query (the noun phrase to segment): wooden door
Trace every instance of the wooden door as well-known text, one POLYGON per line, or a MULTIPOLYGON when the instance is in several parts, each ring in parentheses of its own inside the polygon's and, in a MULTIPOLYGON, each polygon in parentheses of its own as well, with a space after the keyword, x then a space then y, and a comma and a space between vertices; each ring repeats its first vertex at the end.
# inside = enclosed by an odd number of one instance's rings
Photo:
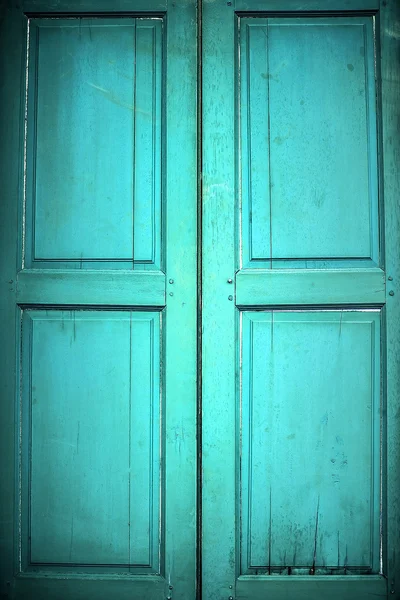
POLYGON ((398 176, 399 19, 398 2, 353 1, 239 0, 203 3, 203 370, 202 374, 203 472, 203 599, 348 599, 400 597, 399 562, 399 337, 399 185, 398 176))
POLYGON ((1 316, 4 335, 1 364, 1 594, 12 599, 138 598, 181 600, 324 598, 399 597, 399 347, 399 217, 396 161, 400 153, 397 127, 399 16, 395 0, 309 1, 242 0, 205 2, 197 9, 192 1, 25 0, 1 5, 1 44, 2 202, 0 206, 1 316), (202 166, 200 237, 197 241, 196 196, 200 162, 202 166), (196 267, 202 267, 198 323, 196 331, 196 267), (196 506, 196 466, 200 466, 201 506, 196 506), (196 120, 197 87, 201 84, 201 121, 196 120), (196 348, 197 373, 202 384, 196 411, 196 348), (202 532, 196 547, 196 522, 202 532))
POLYGON ((27 1, 22 8, 18 2, 2 4, 1 54, 2 166, 1 240, 2 304, 1 518, 1 593, 3 598, 63 599, 195 599, 196 463, 195 442, 196 384, 196 36, 194 4, 185 2, 27 1))

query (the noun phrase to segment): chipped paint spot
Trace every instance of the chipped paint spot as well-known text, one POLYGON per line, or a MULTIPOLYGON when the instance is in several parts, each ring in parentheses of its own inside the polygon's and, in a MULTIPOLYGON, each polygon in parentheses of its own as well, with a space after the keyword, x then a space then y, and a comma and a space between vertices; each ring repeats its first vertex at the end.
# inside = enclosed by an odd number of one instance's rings
POLYGON ((354 66, 353 65, 349 63, 348 65, 347 63, 347 67, 349 71, 353 71, 354 70, 354 66))

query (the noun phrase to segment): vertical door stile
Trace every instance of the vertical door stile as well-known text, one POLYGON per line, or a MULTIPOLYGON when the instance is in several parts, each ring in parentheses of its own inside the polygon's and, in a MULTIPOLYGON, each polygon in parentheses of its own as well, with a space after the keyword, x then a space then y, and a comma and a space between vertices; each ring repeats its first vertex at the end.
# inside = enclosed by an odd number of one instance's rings
POLYGON ((381 65, 380 66, 382 105, 382 154, 383 170, 382 186, 384 203, 385 236, 386 307, 384 312, 385 316, 386 352, 386 370, 383 388, 384 392, 383 426, 385 434, 383 438, 383 494, 384 498, 382 528, 385 542, 382 556, 384 571, 388 578, 388 596, 395 598, 400 597, 400 412, 400 375, 399 371, 400 353, 400 261, 399 257, 400 237, 400 186, 399 177, 400 135, 399 131, 400 113, 399 99, 400 95, 400 69, 399 65, 400 45, 400 4, 394 0, 381 0, 379 14, 381 65))
POLYGON ((172 600, 194 598, 196 591, 196 376, 197 364, 196 360, 197 258, 197 216, 196 212, 197 176, 196 132, 197 120, 197 78, 196 10, 195 1, 171 2, 167 20, 168 35, 167 56, 167 85, 166 89, 167 107, 166 190, 167 208, 166 257, 166 352, 165 360, 166 378, 165 402, 166 406, 166 530, 167 548, 165 577, 170 588, 168 595, 172 600))
POLYGON ((235 16, 230 2, 204 2, 203 7, 203 245, 203 307, 202 382, 203 404, 202 416, 203 430, 203 555, 202 559, 203 583, 203 598, 215 600, 233 595, 235 577, 236 551, 235 509, 236 501, 235 478, 236 461, 235 452, 235 347, 236 331, 234 293, 234 277, 236 269, 234 251, 235 233, 235 135, 233 116, 234 102, 234 24, 235 16))

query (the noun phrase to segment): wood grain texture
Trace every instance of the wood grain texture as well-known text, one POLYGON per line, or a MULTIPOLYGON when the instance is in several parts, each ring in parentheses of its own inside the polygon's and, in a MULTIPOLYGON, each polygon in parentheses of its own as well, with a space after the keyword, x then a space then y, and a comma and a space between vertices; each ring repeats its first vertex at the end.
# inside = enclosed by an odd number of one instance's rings
POLYGON ((236 303, 241 306, 292 305, 312 304, 316 305, 333 304, 374 304, 381 305, 385 303, 385 276, 383 271, 379 269, 329 270, 312 269, 270 270, 247 269, 238 272, 236 276, 236 303))
POLYGON ((167 594, 175 600, 194 600, 196 595, 196 520, 197 516, 196 499, 196 392, 197 367, 196 356, 197 263, 197 208, 196 204, 197 188, 197 72, 196 5, 194 0, 175 0, 169 3, 166 57, 166 97, 168 101, 166 109, 166 129, 168 133, 166 145, 166 245, 167 249, 166 266, 167 283, 166 287, 165 370, 166 434, 165 457, 168 478, 166 482, 166 551, 164 569, 165 578, 174 589, 167 594))
POLYGON ((15 582, 15 597, 24 599, 29 597, 38 598, 45 598, 49 600, 86 600, 93 595, 93 589, 97 590, 95 596, 96 600, 107 600, 118 595, 118 600, 142 600, 145 596, 146 600, 159 600, 168 596, 168 585, 164 578, 157 576, 133 576, 129 578, 125 575, 104 577, 105 576, 67 577, 63 574, 45 578, 31 574, 18 577, 15 582))
POLYGON ((383 189, 385 205, 385 235, 387 288, 386 323, 387 382, 386 387, 387 417, 386 430, 387 454, 385 454, 384 471, 386 475, 386 495, 387 517, 383 524, 387 527, 386 543, 384 547, 384 571, 388 578, 388 587, 392 598, 400 598, 400 416, 400 379, 399 372, 400 350, 400 298, 399 294, 400 266, 399 248, 400 244, 400 208, 399 204, 400 186, 398 173, 400 157, 400 109, 399 105, 400 89, 400 4, 395 0, 381 1, 380 32, 381 58, 383 161, 383 189))
MULTIPOLYGON (((135 598, 166 599, 173 587, 175 600, 195 600, 196 471, 196 199, 196 27, 194 2, 175 2, 168 5, 168 30, 160 43, 161 21, 148 19, 150 11, 160 12, 160 4, 129 3, 129 10, 140 16, 134 40, 127 24, 133 17, 111 19, 126 3, 98 2, 96 10, 111 13, 100 17, 107 25, 100 33, 81 26, 82 60, 90 72, 110 76, 110 67, 103 63, 110 20, 116 27, 116 63, 127 61, 134 76, 134 49, 138 50, 135 73, 139 83, 136 100, 149 106, 150 117, 142 112, 133 129, 127 126, 131 146, 126 155, 137 158, 136 219, 141 228, 150 218, 152 233, 136 236, 136 251, 142 260, 162 254, 153 237, 161 236, 161 220, 156 224, 153 198, 162 182, 151 174, 161 163, 161 109, 166 129, 162 154, 167 168, 163 179, 164 243, 168 242, 168 277, 175 280, 166 304, 166 275, 158 269, 127 270, 118 262, 104 260, 101 266, 78 259, 60 269, 51 258, 41 269, 22 268, 23 225, 27 233, 32 224, 18 210, 24 192, 23 143, 25 84, 25 18, 20 7, 5 12, 3 57, 1 67, 6 87, 0 91, 8 112, 1 115, 8 161, 1 164, 5 194, 2 246, 6 278, 3 283, 9 341, 2 380, 1 430, 3 482, 1 550, 8 559, 2 562, 2 593, 13 600, 28 598, 135 598), (25 543, 23 557, 18 531, 28 532, 26 496, 20 521, 20 473, 27 490, 30 419, 18 403, 20 353, 14 340, 20 336, 19 304, 41 314, 73 307, 75 320, 67 317, 38 334, 22 364, 33 364, 34 378, 24 371, 22 392, 32 384, 40 393, 32 421, 32 558, 37 562, 29 566, 25 543), (140 323, 131 326, 110 317, 127 311, 135 318, 145 306, 144 321, 152 306, 162 325, 153 341, 162 351, 162 361, 149 357, 151 344, 140 323), (97 310, 92 307, 100 307, 105 316, 102 329, 75 316, 97 310), (126 439, 129 417, 125 398, 130 377, 130 393, 143 401, 131 405, 132 436, 126 439), (20 471, 18 442, 20 413, 23 423, 24 471, 20 471), (52 453, 45 450, 54 429, 66 444, 51 442, 52 453), (78 471, 89 474, 81 486, 75 477, 78 471), (86 62, 92 42, 101 48, 86 62), (79 460, 69 438, 79 439, 79 460), (160 425, 161 435, 148 426, 151 419, 160 425), (99 501, 93 507, 89 500, 94 489, 99 501), (149 573, 143 579, 135 575, 136 571, 149 573), (150 484, 151 476, 158 479, 155 487, 150 484), (161 482, 157 464, 163 465, 161 482), (161 72, 164 100, 160 95, 161 72), (49 506, 54 508, 49 523, 49 506), (158 523, 161 510, 163 527, 158 523)), ((93 11, 94 2, 75 3, 30 3, 31 11, 93 11)), ((61 49, 54 45, 40 59, 45 72, 61 49)), ((58 106, 52 93, 46 98, 54 111, 61 110, 72 100, 68 93, 58 106)), ((106 135, 111 134, 116 115, 127 108, 115 105, 109 116, 106 135)), ((125 176, 123 161, 116 168, 115 176, 125 176)), ((48 89, 52 87, 52 78, 44 75, 48 89)), ((115 104, 96 88, 103 101, 115 104)), ((79 135, 73 142, 79 155, 79 135)), ((102 181, 117 188, 119 181, 102 181)), ((86 226, 97 228, 95 217, 86 226)), ((79 72, 79 51, 74 64, 79 72)), ((56 235, 41 231, 57 242, 56 235)))
POLYGON ((376 576, 356 577, 320 577, 316 576, 312 577, 291 578, 275 577, 271 578, 259 577, 244 576, 239 578, 237 585, 237 599, 242 600, 250 599, 255 600, 262 600, 267 596, 274 600, 287 600, 294 597, 298 600, 309 600, 309 598, 323 598, 327 600, 335 600, 339 598, 345 600, 374 600, 378 598, 384 599, 388 597, 386 581, 383 577, 376 576))
POLYGON ((156 306, 165 306, 165 276, 162 272, 148 271, 123 271, 119 270, 114 272, 107 271, 63 270, 42 270, 28 269, 19 272, 17 276, 17 299, 19 304, 75 305, 156 306))
POLYGON ((268 11, 285 12, 300 12, 313 11, 318 12, 322 10, 331 11, 377 11, 379 8, 379 0, 324 0, 323 5, 320 0, 285 0, 284 4, 281 0, 245 0, 235 0, 234 4, 235 10, 244 12, 259 11, 264 13, 268 11))
POLYGON ((235 471, 235 305, 229 298, 234 291, 227 280, 235 275, 235 223, 234 219, 235 197, 235 171, 233 158, 235 154, 235 124, 234 105, 235 75, 234 68, 235 38, 234 34, 235 16, 231 7, 222 2, 204 3, 203 12, 203 256, 203 331, 202 350, 203 364, 202 383, 203 405, 202 415, 203 431, 203 539, 202 577, 203 597, 209 600, 218 600, 234 595, 233 589, 236 573, 236 539, 235 516, 236 508, 235 471))
POLYGON ((168 0, 135 0, 134 4, 129 0, 47 0, 24 0, 22 4, 24 12, 31 13, 122 13, 161 13, 166 11, 169 5, 168 0))
MULTIPOLYGON (((330 361, 325 354, 332 351, 329 339, 315 352, 315 365, 302 379, 301 370, 307 368, 306 352, 312 352, 312 339, 321 325, 318 320, 319 309, 333 304, 340 309, 352 304, 375 306, 377 316, 385 303, 385 273, 376 266, 381 263, 376 182, 377 180, 373 18, 348 15, 342 20, 325 15, 311 18, 277 19, 277 28, 273 33, 272 47, 265 40, 262 24, 268 10, 278 10, 283 6, 259 1, 254 9, 261 12, 246 20, 246 10, 252 11, 251 1, 245 6, 236 23, 228 8, 204 6, 203 58, 204 137, 203 136, 204 170, 203 185, 203 435, 218 431, 210 443, 204 438, 203 541, 204 545, 203 588, 207 597, 218 598, 218 589, 239 598, 289 598, 297 596, 316 600, 323 595, 366 598, 370 595, 386 596, 385 578, 371 576, 369 588, 368 580, 353 575, 347 581, 338 574, 336 581, 329 577, 324 558, 320 570, 327 576, 312 580, 304 576, 304 563, 288 577, 264 576, 261 573, 268 572, 268 532, 275 503, 270 489, 264 484, 269 459, 274 471, 273 482, 281 491, 286 484, 290 492, 278 492, 277 511, 282 510, 282 517, 271 539, 277 550, 276 561, 287 566, 286 546, 293 542, 294 533, 285 529, 290 526, 290 497, 292 493, 294 510, 303 510, 307 503, 297 501, 308 472, 310 478, 318 477, 318 449, 307 453, 311 462, 287 472, 289 462, 280 428, 276 440, 262 444, 260 433, 261 409, 253 416, 237 400, 250 379, 257 397, 271 398, 273 394, 265 380, 269 361, 274 361, 271 378, 293 386, 298 374, 299 380, 309 382, 302 402, 301 383, 292 396, 297 397, 295 410, 296 422, 306 433, 295 454, 298 457, 311 436, 310 428, 322 402, 318 391, 313 401, 313 385, 328 378, 332 389, 344 379, 332 375, 331 366, 345 359, 336 348, 330 361), (300 316, 311 304, 313 325, 309 329, 310 341, 300 348, 296 335, 288 334, 282 348, 271 350, 271 343, 260 355, 252 379, 249 373, 249 362, 256 360, 257 344, 246 359, 244 349, 236 346, 236 373, 233 373, 229 361, 232 360, 233 319, 230 320, 230 304, 224 303, 226 282, 230 276, 224 274, 236 258, 242 268, 236 273, 236 296, 230 299, 241 309, 252 306, 268 311, 269 306, 295 305, 300 316), (274 220, 274 210, 268 210, 269 186, 286 158, 289 161, 279 174, 283 196, 290 187, 290 195, 300 214, 286 200, 280 205, 280 221, 270 240, 281 244, 280 256, 289 260, 285 265, 276 260, 262 265, 265 269, 245 268, 258 262, 245 262, 253 255, 274 256, 267 236, 257 235, 254 230, 254 218, 262 220, 266 233, 274 220), (350 184, 352 157, 339 167, 327 158, 330 138, 336 153, 343 144, 337 140, 349 133, 352 143, 358 144, 356 176, 350 184), (248 223, 237 214, 238 231, 251 225, 248 234, 234 238, 227 196, 238 194, 236 206, 240 206, 240 189, 252 194, 248 223), (316 219, 309 193, 315 179, 326 190, 336 189, 330 201, 333 204, 328 218, 316 219), (321 121, 315 130, 296 104, 297 82, 300 89, 306 79, 310 91, 309 100, 314 110, 318 105, 321 121), (291 119, 302 132, 298 138, 299 146, 294 153, 302 164, 302 169, 292 168, 293 156, 284 151, 286 140, 279 129, 291 119), (236 578, 231 588, 225 588, 230 571, 225 559, 231 540, 227 519, 236 523, 235 550, 231 550, 229 568, 234 570, 236 578), (347 213, 348 202, 336 214, 338 189, 349 191, 356 180, 360 184, 360 191, 351 194, 352 209, 347 213), (208 97, 210 81, 220 80, 218 112, 208 97), (231 488, 233 436, 235 436, 236 501, 232 509, 231 488), (266 105, 274 75, 277 86, 272 101, 277 115, 274 125, 266 105), (240 457, 253 465, 246 488, 240 491, 240 477, 245 477, 246 466, 239 467, 240 457), (297 36, 316 34, 319 41, 312 51, 297 36), (236 189, 231 184, 232 171, 226 160, 236 150, 236 172, 233 175, 237 185, 236 189), (255 429, 241 431, 237 424, 241 418, 252 421, 255 429), (350 126, 345 125, 344 104, 355 110, 350 126), (242 373, 237 383, 236 406, 228 383, 242 373), (229 99, 232 89, 238 90, 243 110, 229 99), (250 565, 259 574, 253 578, 238 576, 250 565), (243 74, 230 69, 242 67, 249 75, 250 86, 243 86, 243 74), (240 136, 239 122, 251 124, 251 134, 240 136), (279 63, 287 61, 292 74, 286 80, 279 69, 287 68, 279 63), (275 149, 272 152, 265 138, 274 131, 275 149), (246 548, 240 562, 240 544, 251 541, 248 556, 246 548), (348 233, 331 236, 334 229, 342 231, 345 219, 348 233), (210 370, 210 356, 217 371, 212 379, 207 369, 210 370), (206 15, 212 15, 220 30, 214 30, 206 15), (357 91, 346 74, 356 74, 357 91), (324 109, 327 103, 332 115, 324 121, 324 109), (304 189, 296 203, 293 188, 304 189), (240 503, 247 504, 246 515, 240 513, 240 503), (218 550, 217 534, 224 544, 224 550, 218 550), (247 439, 250 446, 245 453, 241 444, 247 439), (206 541, 213 540, 214 549, 210 552, 206 541), (270 54, 271 47, 277 51, 272 63, 270 54), (242 24, 246 21, 252 25, 243 32, 242 24), (288 235, 289 222, 293 218, 293 231, 288 235), (223 578, 214 564, 222 564, 223 578), (208 70, 208 61, 213 65, 213 78, 208 70), (289 540, 284 549, 278 540, 289 540), (226 28, 234 38, 221 34, 226 28), (295 34, 292 40, 288 31, 294 27, 295 34), (283 364, 281 378, 276 365, 283 364), (318 78, 311 65, 318 65, 318 78), (319 251, 306 245, 319 244, 319 251), (302 419, 297 412, 305 405, 302 419), (234 250, 226 240, 235 240, 234 250), (308 247, 310 264, 304 258, 308 247), (358 202, 365 203, 360 213, 358 202), (219 57, 218 65, 214 65, 214 57, 219 57), (305 227, 300 224, 304 212, 305 227), (216 51, 215 40, 221 40, 216 51), (324 78, 327 69, 332 76, 324 78), (307 139, 308 130, 315 132, 307 139), (299 148, 306 138, 308 143, 299 148)), ((380 571, 380 507, 379 466, 380 466, 380 327, 373 333, 370 324, 341 325, 354 328, 354 353, 351 340, 346 342, 347 354, 351 353, 361 364, 359 381, 346 363, 345 378, 350 389, 355 390, 344 409, 344 396, 340 391, 329 401, 333 411, 336 404, 342 406, 336 418, 342 418, 345 409, 351 412, 351 421, 357 423, 359 410, 365 416, 364 397, 374 397, 374 427, 368 417, 362 435, 367 449, 355 461, 362 465, 366 487, 359 486, 365 502, 353 522, 352 516, 346 516, 358 533, 353 532, 351 543, 358 534, 360 544, 346 552, 339 539, 339 565, 351 556, 355 571, 380 571), (369 474, 372 463, 375 480, 369 474), (352 401, 359 407, 351 412, 352 401)), ((329 563, 338 557, 337 529, 335 530, 335 518, 347 530, 341 520, 343 515, 338 505, 331 510, 313 506, 314 519, 305 517, 309 554, 299 559, 303 563, 313 559, 307 572, 313 571, 314 552, 325 554, 329 563), (328 527, 322 536, 315 537, 316 510, 325 512, 319 527, 328 527)), ((272 421, 278 428, 289 422, 292 411, 283 409, 272 421)), ((342 504, 358 493, 350 476, 342 504)), ((352 428, 342 424, 350 445, 357 454, 357 445, 352 441, 352 428)), ((333 4, 315 4, 307 9, 332 10, 333 4)), ((322 470, 321 482, 326 482, 336 471, 322 470)), ((315 481, 310 485, 311 496, 318 486, 315 481)), ((241 330, 240 320, 237 321, 236 337, 241 330)), ((356 481, 359 469, 353 464, 356 481)), ((295 10, 290 1, 285 8, 295 10)))
POLYGON ((24 472, 28 478, 24 481, 23 521, 28 523, 28 530, 23 532, 23 554, 29 564, 127 565, 134 572, 160 572, 159 536, 164 529, 160 501, 164 501, 164 491, 160 486, 160 420, 163 416, 160 404, 160 319, 158 313, 91 311, 28 311, 23 316, 22 346, 23 408, 24 472), (30 438, 30 447, 25 443, 30 438))
POLYGON ((15 447, 17 432, 17 426, 15 422, 15 406, 17 377, 17 358, 16 331, 19 311, 16 306, 15 268, 18 260, 18 250, 15 242, 18 230, 19 200, 22 184, 22 162, 20 158, 23 153, 23 135, 21 73, 25 50, 23 40, 25 25, 23 17, 15 8, 12 3, 3 3, 0 21, 0 131, 0 142, 2 159, 0 163, 1 188, 0 217, 0 319, 1 337, 4 341, 0 353, 0 475, 1 481, 0 494, 0 595, 7 597, 12 589, 13 581, 12 577, 17 549, 14 500, 18 487, 18 482, 15 477, 15 447))
POLYGON ((75 268, 98 268, 122 261, 133 267, 161 268, 161 189, 162 19, 157 19, 55 18, 30 20, 29 53, 26 217, 26 265, 33 266, 75 268))
POLYGON ((364 311, 244 312, 241 343, 242 373, 240 414, 241 450, 241 573, 290 573, 295 576, 297 566, 306 573, 311 569, 328 573, 332 570, 379 572, 380 486, 380 310, 364 311))
POLYGON ((369 259, 379 264, 377 158, 373 25, 372 17, 314 18, 272 18, 268 19, 242 18, 240 22, 240 81, 241 129, 240 142, 241 154, 242 244, 244 265, 269 266, 267 259, 369 259))

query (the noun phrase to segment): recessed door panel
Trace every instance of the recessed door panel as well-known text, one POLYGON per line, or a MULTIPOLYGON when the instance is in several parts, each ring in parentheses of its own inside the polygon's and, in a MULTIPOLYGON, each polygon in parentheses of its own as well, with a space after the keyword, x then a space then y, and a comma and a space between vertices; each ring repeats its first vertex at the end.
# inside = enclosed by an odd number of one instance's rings
POLYGON ((380 352, 379 348, 380 312, 340 311, 266 312, 244 312, 242 316, 242 378, 240 408, 240 443, 241 551, 241 573, 246 574, 341 574, 378 572, 380 551, 380 352))
POLYGON ((160 313, 72 311, 27 311, 24 317, 23 340, 23 355, 28 362, 22 365, 23 382, 30 382, 30 389, 24 389, 23 421, 25 425, 22 435, 24 439, 32 438, 24 459, 27 478, 24 493, 24 509, 27 526, 23 542, 23 550, 29 566, 37 564, 57 565, 119 565, 145 572, 160 572, 160 534, 164 525, 160 519, 163 499, 160 447, 162 439, 160 429, 162 414, 159 374, 160 370, 160 313))
POLYGON ((239 45, 238 82, 240 86, 240 119, 243 258, 244 266, 271 266, 266 259, 279 261, 273 266, 285 266, 284 261, 315 260, 378 259, 377 194, 377 154, 373 23, 371 17, 323 18, 315 16, 311 18, 244 18, 239 21, 239 45))
POLYGON ((27 258, 37 266, 54 267, 54 261, 68 268, 101 267, 104 262, 131 269, 134 264, 156 268, 161 266, 161 212, 162 42, 163 23, 161 19, 70 18, 66 19, 35 19, 30 22, 27 91, 29 100, 27 109, 29 133, 27 140, 27 258))

